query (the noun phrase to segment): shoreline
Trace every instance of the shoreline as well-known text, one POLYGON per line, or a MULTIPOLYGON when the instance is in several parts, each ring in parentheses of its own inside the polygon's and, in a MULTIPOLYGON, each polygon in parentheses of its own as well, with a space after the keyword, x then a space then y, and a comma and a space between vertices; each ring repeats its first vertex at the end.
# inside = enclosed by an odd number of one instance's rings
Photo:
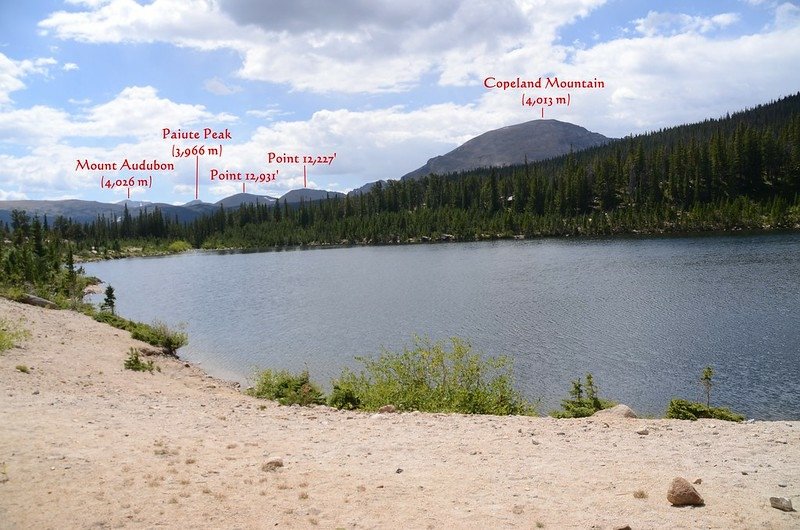
POLYGON ((522 234, 466 240, 433 238, 424 241, 420 238, 411 238, 415 241, 375 242, 321 243, 316 242, 291 246, 194 248, 177 252, 130 253, 125 255, 104 257, 96 253, 96 259, 87 259, 76 256, 75 260, 76 264, 118 260, 123 259, 168 257, 195 252, 209 252, 221 254, 238 253, 258 253, 300 251, 304 250, 410 246, 448 244, 483 243, 514 241, 575 240, 584 241, 670 239, 729 237, 738 237, 800 234, 800 226, 789 228, 713 230, 694 232, 670 232, 666 231, 654 232, 643 231, 626 232, 602 235, 579 234, 575 235, 540 235, 528 237, 522 234))
POLYGON ((800 525, 800 514, 770 508, 769 497, 784 496, 800 505, 800 421, 760 421, 739 425, 715 420, 688 421, 614 418, 556 419, 545 417, 507 417, 409 413, 381 414, 341 411, 324 407, 285 407, 250 397, 182 360, 153 356, 162 371, 151 374, 127 371, 122 365, 130 347, 146 347, 123 332, 74 312, 49 310, 0 299, 0 315, 29 329, 30 339, 0 355, 0 517, 10 528, 153 527, 289 527, 358 528, 427 527, 614 528, 628 525, 632 528, 793 528, 800 525), (666 499, 666 490, 674 476, 703 481, 697 486, 706 506, 691 508, 673 508, 666 499), (27 375, 14 368, 22 363, 31 368, 27 375))

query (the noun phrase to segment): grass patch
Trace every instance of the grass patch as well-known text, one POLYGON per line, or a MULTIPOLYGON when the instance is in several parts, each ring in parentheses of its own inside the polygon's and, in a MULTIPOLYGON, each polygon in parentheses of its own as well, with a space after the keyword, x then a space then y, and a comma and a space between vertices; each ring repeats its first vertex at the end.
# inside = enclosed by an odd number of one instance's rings
POLYGON ((16 368, 16 370, 22 373, 29 374, 30 372, 30 368, 25 365, 18 365, 14 368, 16 368))
POLYGON ((26 330, 11 322, 5 319, 0 319, 0 353, 15 346, 20 342, 29 338, 30 338, 30 333, 26 330))
POLYGON ((283 405, 299 404, 305 406, 316 404, 321 404, 325 402, 324 396, 319 386, 310 381, 309 373, 306 369, 298 374, 294 374, 287 371, 275 371, 267 369, 256 373, 254 386, 245 393, 254 397, 277 401, 283 405))
POLYGON ((357 358, 365 367, 358 375, 347 369, 333 383, 333 390, 328 401, 329 405, 342 409, 376 410, 385 405, 394 405, 398 410, 432 412, 509 415, 536 415, 535 407, 513 389, 511 361, 507 357, 483 358, 473 351, 470 344, 458 338, 451 338, 449 350, 446 341, 433 342, 417 338, 413 349, 405 349, 401 354, 385 350, 377 359, 357 358))
POLYGON ((182 240, 176 240, 169 244, 166 250, 171 253, 179 253, 187 251, 193 247, 187 242, 182 240))
POLYGON ((718 407, 712 407, 699 402, 693 402, 681 399, 672 399, 667 408, 666 419, 696 420, 700 418, 707 418, 738 422, 744 421, 745 417, 726 408, 718 407))
POLYGON ((89 314, 97 321, 105 323, 122 330, 129 331, 133 339, 140 340, 147 343, 161 348, 165 354, 175 356, 178 349, 188 343, 188 337, 186 333, 181 330, 172 330, 165 323, 157 321, 152 324, 146 324, 130 320, 124 318, 106 311, 91 311, 89 314))
POLYGON ((587 374, 584 383, 579 379, 572 381, 572 387, 569 393, 572 399, 562 400, 562 409, 551 413, 551 415, 557 418, 579 418, 591 416, 597 411, 612 407, 617 403, 598 397, 598 389, 591 374, 587 374))
POLYGON ((131 347, 129 353, 128 357, 124 362, 125 369, 142 372, 145 371, 152 373, 156 368, 160 372, 160 368, 156 367, 152 360, 146 361, 142 360, 138 349, 131 347))

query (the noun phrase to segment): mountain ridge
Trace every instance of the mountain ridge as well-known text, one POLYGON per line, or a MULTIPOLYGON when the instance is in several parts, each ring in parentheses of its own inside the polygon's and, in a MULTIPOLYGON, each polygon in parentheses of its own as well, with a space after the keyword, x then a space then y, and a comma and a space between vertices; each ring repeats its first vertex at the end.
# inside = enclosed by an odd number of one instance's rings
POLYGON ((421 167, 402 176, 400 180, 421 178, 431 173, 442 175, 487 167, 501 167, 548 159, 610 142, 614 140, 603 135, 574 124, 550 119, 539 119, 503 127, 485 132, 471 139, 447 153, 430 159, 421 167))

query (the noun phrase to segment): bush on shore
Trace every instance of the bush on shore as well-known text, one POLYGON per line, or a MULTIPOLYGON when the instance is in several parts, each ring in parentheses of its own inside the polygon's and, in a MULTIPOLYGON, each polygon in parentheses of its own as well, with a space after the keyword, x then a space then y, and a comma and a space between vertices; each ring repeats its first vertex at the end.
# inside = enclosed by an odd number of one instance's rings
POLYGON ((667 419, 696 420, 700 418, 707 418, 738 422, 744 421, 745 417, 726 408, 720 407, 712 407, 706 404, 680 399, 672 399, 668 406, 666 416, 667 419))
POLYGON ((579 379, 572 381, 572 386, 570 392, 571 399, 562 400, 562 409, 551 413, 551 415, 557 418, 579 418, 591 416, 597 411, 608 408, 613 407, 616 403, 599 397, 597 388, 591 373, 586 373, 585 384, 579 379))
POLYGON ((140 340, 154 346, 160 347, 165 354, 175 356, 177 349, 187 344, 188 340, 187 334, 183 331, 170 329, 165 323, 157 321, 151 325, 130 320, 124 318, 106 311, 92 311, 89 313, 96 321, 105 323, 122 330, 129 331, 133 339, 140 340))
POLYGON ((299 404, 305 406, 325 403, 324 396, 319 386, 310 381, 309 372, 305 370, 298 374, 293 374, 287 371, 275 371, 267 369, 256 373, 253 387, 245 391, 250 396, 277 401, 283 405, 299 404))
POLYGON ((376 359, 357 358, 365 367, 358 375, 345 369, 340 377, 332 382, 333 390, 328 401, 329 405, 342 409, 360 409, 374 411, 385 405, 392 405, 401 411, 445 412, 474 414, 519 415, 536 415, 535 406, 524 399, 512 386, 512 366, 508 357, 484 358, 472 351, 471 345, 459 338, 451 338, 449 350, 445 341, 433 342, 417 338, 413 349, 407 349, 400 353, 385 351, 376 359))

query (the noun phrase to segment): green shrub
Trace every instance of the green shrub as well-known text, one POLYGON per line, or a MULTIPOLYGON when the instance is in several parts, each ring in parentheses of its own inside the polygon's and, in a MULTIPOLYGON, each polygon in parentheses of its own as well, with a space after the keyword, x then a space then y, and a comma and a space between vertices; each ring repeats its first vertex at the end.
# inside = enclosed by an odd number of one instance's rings
POLYGON ((177 349, 188 344, 188 338, 185 332, 178 330, 171 330, 164 322, 156 321, 151 325, 137 323, 136 329, 132 331, 132 338, 143 341, 162 348, 166 354, 175 356, 177 349))
POLYGON ((310 380, 308 371, 305 370, 298 374, 293 374, 287 371, 275 371, 267 369, 256 373, 254 386, 245 393, 254 397, 278 401, 283 405, 299 404, 305 406, 325 403, 324 397, 319 387, 310 380))
POLYGON ((22 329, 16 325, 5 319, 0 319, 0 352, 7 350, 15 346, 17 343, 30 337, 30 333, 26 330, 22 329))
POLYGON ((193 247, 187 242, 182 240, 177 240, 171 243, 170 243, 167 249, 169 253, 178 253, 188 251, 193 247))
POLYGON ((347 369, 333 383, 333 389, 328 404, 337 408, 375 410, 385 405, 393 405, 399 410, 417 410, 427 412, 446 412, 501 415, 518 414, 535 415, 535 407, 512 388, 512 367, 509 359, 505 357, 483 359, 479 354, 473 352, 469 344, 457 338, 452 338, 450 350, 444 340, 434 343, 417 338, 413 349, 397 353, 385 351, 376 359, 356 358, 365 368, 359 375, 347 369))
POLYGON ((130 332, 133 339, 140 340, 154 346, 161 347, 166 355, 175 355, 178 348, 185 346, 188 342, 188 337, 185 332, 178 330, 172 330, 164 322, 156 321, 151 325, 133 321, 118 316, 106 311, 92 312, 91 315, 94 319, 100 322, 106 323, 114 327, 130 332))
POLYGON ((578 418, 592 416, 596 411, 612 407, 617 403, 603 399, 598 396, 598 390, 594 382, 592 374, 587 373, 585 385, 580 379, 572 381, 572 388, 569 393, 572 398, 563 400, 562 403, 562 409, 551 413, 551 415, 557 418, 578 418))
POLYGON ((28 366, 26 365, 18 365, 14 368, 20 372, 27 374, 31 373, 30 372, 30 370, 28 366))
POLYGON ((152 360, 146 361, 142 361, 140 357, 140 353, 138 349, 131 347, 129 353, 128 357, 124 362, 125 369, 136 371, 147 371, 151 373, 156 368, 152 360))
POLYGON ((726 408, 718 407, 711 407, 706 404, 680 399, 672 399, 667 408, 666 419, 696 420, 700 418, 708 418, 739 422, 743 421, 745 417, 726 408))

